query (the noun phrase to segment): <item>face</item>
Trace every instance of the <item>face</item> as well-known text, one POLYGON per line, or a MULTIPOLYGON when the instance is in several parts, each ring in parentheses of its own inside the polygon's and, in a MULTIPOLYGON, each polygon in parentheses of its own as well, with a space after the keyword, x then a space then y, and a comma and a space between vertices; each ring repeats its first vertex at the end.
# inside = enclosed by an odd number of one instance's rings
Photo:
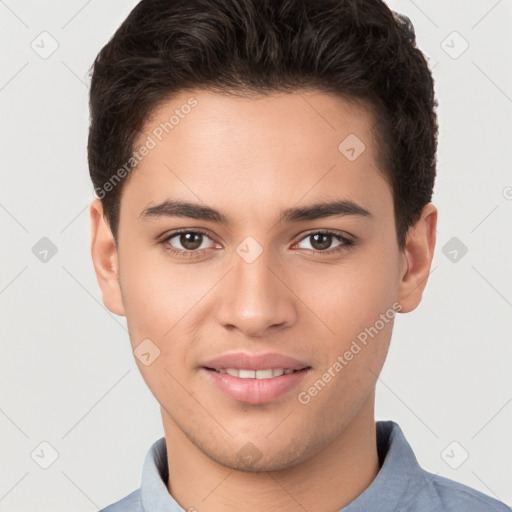
MULTIPOLYGON (((247 99, 202 91, 182 92, 152 114, 136 147, 151 146, 128 179, 122 194, 117 252, 111 253, 114 276, 100 278, 105 303, 110 310, 126 316, 131 342, 141 374, 161 406, 165 430, 179 432, 209 458, 229 468, 264 471, 294 467, 318 454, 361 418, 372 418, 375 383, 387 353, 395 314, 416 308, 423 288, 418 279, 430 260, 418 249, 401 252, 397 246, 391 190, 379 166, 376 145, 370 130, 374 120, 368 111, 328 94, 312 91, 247 99), (177 111, 171 128, 164 124, 177 111), (251 370, 240 374, 227 368, 251 370), (212 360, 232 355, 234 360, 212 360)), ((100 220, 96 221, 97 244, 113 247, 106 228, 100 234, 100 220)))

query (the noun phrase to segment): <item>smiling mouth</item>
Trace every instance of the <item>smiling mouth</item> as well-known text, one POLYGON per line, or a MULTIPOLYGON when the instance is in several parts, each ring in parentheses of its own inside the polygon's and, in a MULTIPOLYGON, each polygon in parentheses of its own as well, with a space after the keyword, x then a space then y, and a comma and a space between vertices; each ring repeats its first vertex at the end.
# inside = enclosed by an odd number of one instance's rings
POLYGON ((205 367, 208 370, 223 374, 227 374, 242 379, 253 379, 264 380, 300 372, 307 370, 312 367, 307 367, 300 369, 295 369, 273 368, 258 370, 245 369, 227 368, 219 368, 221 369, 205 367))

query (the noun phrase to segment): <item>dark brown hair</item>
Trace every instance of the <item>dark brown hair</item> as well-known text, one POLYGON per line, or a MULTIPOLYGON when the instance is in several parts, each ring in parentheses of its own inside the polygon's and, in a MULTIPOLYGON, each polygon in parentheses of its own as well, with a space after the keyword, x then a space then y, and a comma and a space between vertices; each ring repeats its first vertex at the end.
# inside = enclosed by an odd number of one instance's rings
POLYGON ((88 155, 90 174, 96 192, 102 201, 106 218, 117 242, 121 193, 130 171, 135 165, 132 153, 140 132, 156 107, 184 90, 200 89, 245 95, 315 89, 366 104, 374 115, 380 168, 392 189, 398 246, 403 249, 408 228, 417 221, 424 206, 431 201, 436 172, 436 155, 438 128, 432 75, 424 55, 416 46, 414 28, 407 17, 394 13, 380 0, 141 0, 98 55, 93 64, 90 97, 90 127, 88 143, 88 155))

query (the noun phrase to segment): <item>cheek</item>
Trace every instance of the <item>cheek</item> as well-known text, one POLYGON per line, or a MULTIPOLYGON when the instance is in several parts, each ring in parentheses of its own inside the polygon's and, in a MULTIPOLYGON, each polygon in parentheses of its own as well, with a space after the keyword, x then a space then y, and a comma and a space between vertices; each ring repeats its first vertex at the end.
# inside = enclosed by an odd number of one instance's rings
POLYGON ((332 323, 335 333, 322 338, 322 351, 321 358, 323 362, 307 384, 300 390, 303 394, 297 397, 300 404, 307 405, 309 412, 317 409, 322 411, 324 421, 336 423, 340 421, 340 414, 343 410, 343 421, 350 421, 350 415, 355 414, 371 393, 386 358, 392 331, 393 321, 396 312, 393 308, 381 309, 374 304, 370 306, 362 301, 361 309, 356 305, 342 305, 346 308, 332 323), (380 313, 387 313, 384 321, 380 317, 380 313))
POLYGON ((319 389, 325 384, 330 390, 317 401, 318 406, 332 406, 339 410, 340 404, 350 410, 360 402, 372 388, 385 360, 391 336, 394 318, 400 308, 395 301, 398 288, 398 278, 396 254, 381 247, 361 251, 338 266, 325 266, 326 271, 318 271, 315 279, 309 278, 304 281, 301 288, 304 300, 319 317, 315 318, 308 313, 308 317, 318 324, 317 332, 322 333, 320 346, 322 366, 317 372, 320 376, 319 389), (314 287, 308 286, 306 282, 315 283, 314 287))
POLYGON ((212 285, 207 283, 201 284, 193 279, 195 274, 188 265, 188 271, 184 271, 184 266, 172 265, 163 258, 150 255, 145 259, 142 250, 138 252, 138 258, 126 258, 121 268, 121 285, 130 341, 140 373, 157 400, 162 400, 170 407, 182 400, 180 386, 176 383, 183 381, 188 362, 190 344, 194 344, 193 333, 189 333, 188 324, 201 298, 212 285), (159 355, 148 366, 137 357, 138 346, 146 339, 151 340, 149 351, 159 355))
MULTIPOLYGON (((181 265, 169 262, 162 254, 151 254, 144 258, 142 249, 137 257, 123 261, 121 277, 123 299, 132 349, 136 348, 144 339, 151 339, 161 352, 155 364, 162 367, 162 371, 166 368, 178 377, 186 373, 185 369, 197 363, 192 357, 197 357, 195 347, 203 341, 205 334, 201 328, 211 317, 211 309, 216 285, 224 273, 203 265, 181 265)), ((154 370, 139 364, 142 375, 150 378, 154 370)), ((164 380, 168 380, 169 374, 163 374, 164 380)))
POLYGON ((387 253, 383 250, 369 248, 352 255, 340 264, 319 266, 309 273, 301 272, 295 284, 297 293, 312 310, 306 313, 311 319, 316 316, 319 326, 328 337, 346 341, 373 324, 392 307, 398 292, 397 258, 391 251, 387 253))
POLYGON ((138 258, 129 257, 121 259, 120 272, 120 280, 124 306, 132 343, 137 343, 139 339, 150 338, 154 339, 159 345, 171 335, 175 325, 193 308, 203 293, 202 288, 197 282, 190 280, 190 272, 183 271, 178 265, 172 265, 165 261, 161 254, 157 257, 150 255, 145 258, 143 250, 133 252, 138 258))

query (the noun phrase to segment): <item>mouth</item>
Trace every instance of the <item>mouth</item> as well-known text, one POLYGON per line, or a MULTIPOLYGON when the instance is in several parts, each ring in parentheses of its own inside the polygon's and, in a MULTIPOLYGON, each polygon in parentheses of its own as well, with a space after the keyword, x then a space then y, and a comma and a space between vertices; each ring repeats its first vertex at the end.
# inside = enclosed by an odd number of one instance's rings
POLYGON ((262 380, 271 379, 276 377, 280 377, 284 375, 289 375, 293 373, 302 372, 311 368, 310 365, 306 367, 297 369, 287 368, 273 368, 253 370, 253 369, 223 368, 214 368, 204 367, 205 369, 222 374, 225 374, 242 379, 253 379, 262 380))
POLYGON ((200 367, 207 383, 214 389, 221 392, 221 396, 227 397, 235 402, 240 402, 245 404, 256 405, 266 404, 277 401, 280 397, 284 398, 302 383, 312 369, 311 365, 303 368, 271 368, 254 370, 250 369, 200 367))
POLYGON ((237 402, 242 402, 248 404, 263 404, 275 401, 289 393, 301 383, 312 370, 312 366, 305 360, 300 360, 285 354, 266 352, 254 353, 243 351, 224 353, 210 360, 203 361, 200 367, 201 372, 207 383, 215 392, 220 391, 221 395, 237 402))

